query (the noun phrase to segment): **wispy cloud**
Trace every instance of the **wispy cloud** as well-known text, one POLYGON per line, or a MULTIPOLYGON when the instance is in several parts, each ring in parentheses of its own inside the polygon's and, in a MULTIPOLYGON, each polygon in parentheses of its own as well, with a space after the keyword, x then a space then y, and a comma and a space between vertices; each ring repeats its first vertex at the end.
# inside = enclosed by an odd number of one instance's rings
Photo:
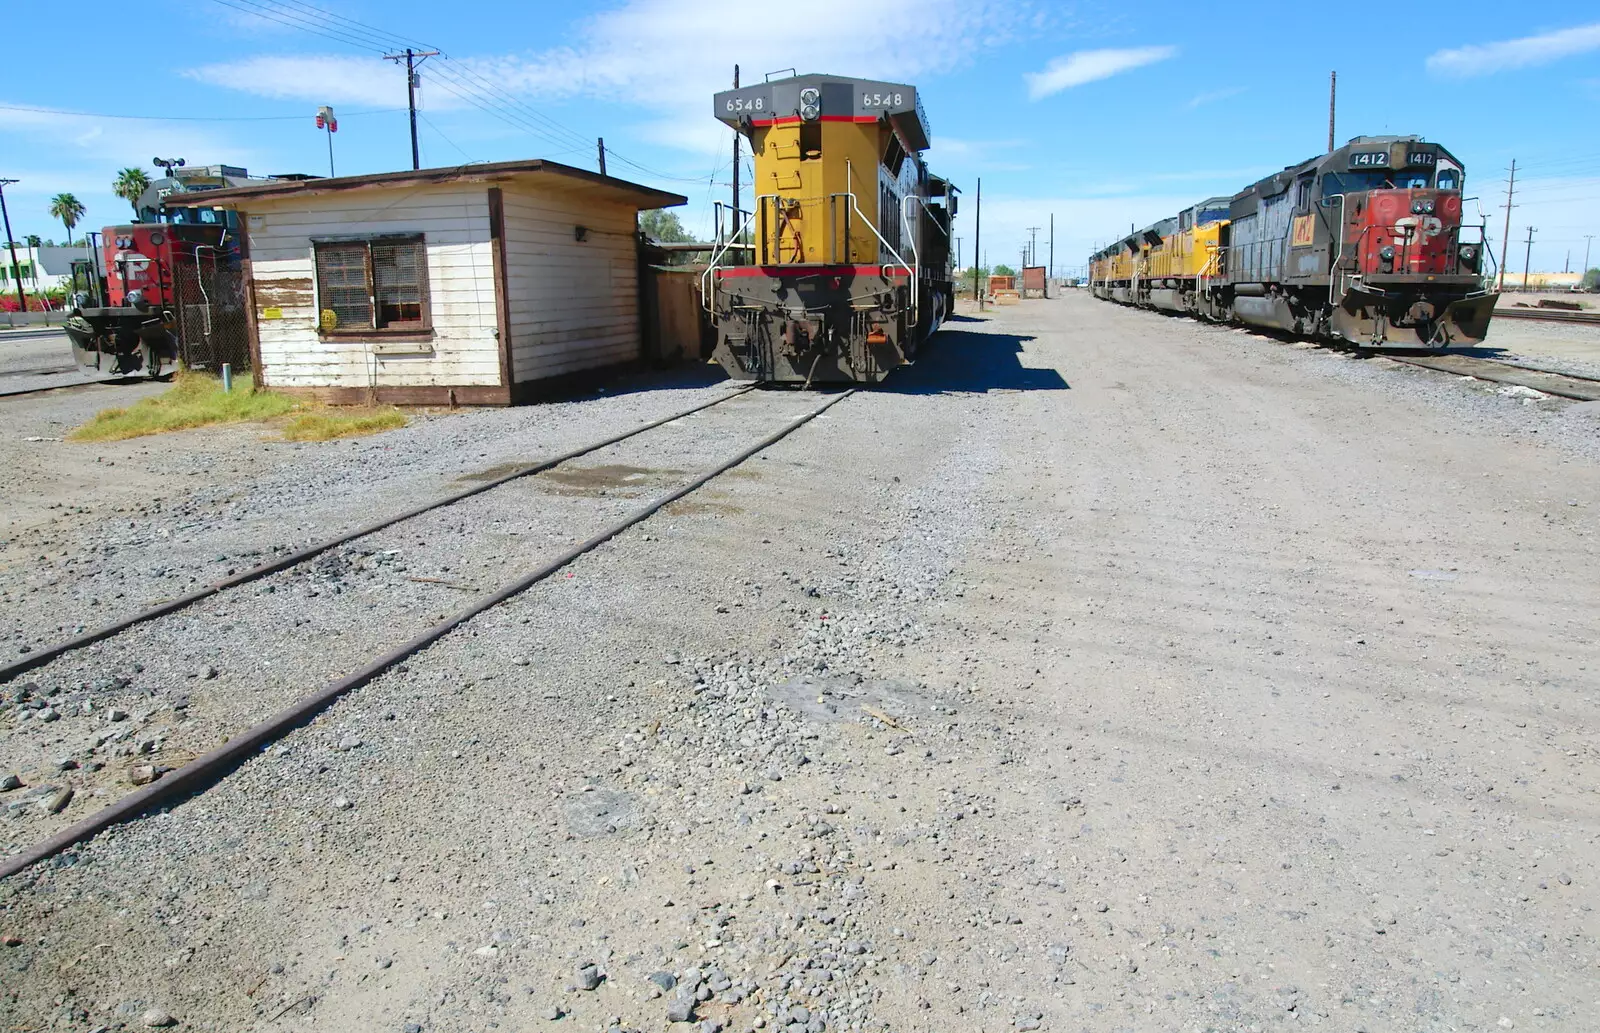
POLYGON ((1426 64, 1430 71, 1444 75, 1470 76, 1550 63, 1564 58, 1600 49, 1600 23, 1592 23, 1539 35, 1437 51, 1428 58, 1426 64))
POLYGON ((128 166, 144 167, 153 176, 157 173, 146 164, 153 153, 184 156, 197 165, 220 161, 247 165, 259 157, 254 148, 231 139, 230 135, 184 122, 109 119, 40 108, 0 97, 0 138, 15 146, 7 151, 12 163, 6 173, 20 181, 6 190, 14 234, 59 235, 61 227, 47 216, 48 197, 60 191, 74 192, 90 209, 79 228, 97 229, 109 222, 124 220, 130 214, 126 202, 112 196, 110 186, 117 169, 128 166))
MULTIPOLYGON (((730 87, 733 55, 725 48, 706 45, 749 17, 749 0, 626 0, 580 21, 570 43, 539 52, 455 58, 435 73, 428 104, 459 107, 468 100, 446 95, 442 76, 450 74, 456 90, 489 107, 594 101, 644 117, 630 127, 639 139, 677 150, 704 153, 726 141, 730 132, 711 117, 710 97, 730 87)), ((860 4, 858 0, 809 0, 804 18, 794 19, 782 33, 752 33, 741 38, 737 53, 745 83, 758 82, 765 71, 795 66, 802 72, 851 72, 868 69, 874 78, 912 83, 971 61, 976 53, 1037 28, 1040 20, 1055 17, 1039 0, 1003 5, 973 5, 962 0, 924 0, 917 17, 908 20, 902 7, 860 4), (897 45, 886 52, 879 41, 895 37, 897 45), (837 32, 838 24, 851 24, 851 33, 837 32)), ((392 65, 365 58, 257 56, 209 65, 186 72, 192 78, 259 95, 323 102, 394 103, 398 78, 392 65)), ((540 116, 521 107, 516 117, 537 123, 540 116)))
POLYGON ((1078 51, 1052 59, 1041 72, 1023 74, 1032 100, 1038 100, 1066 89, 1102 79, 1137 68, 1169 59, 1179 53, 1176 46, 1148 46, 1135 48, 1105 49, 1078 51))
MULTIPOLYGON (((405 100, 405 71, 379 59, 309 54, 305 55, 264 55, 208 65, 183 71, 185 77, 213 85, 265 97, 331 104, 352 103, 389 107, 405 100)), ((442 94, 428 97, 428 107, 445 107, 452 98, 442 94)))
POLYGON ((1231 98, 1246 92, 1246 88, 1242 87, 1232 88, 1202 93, 1192 98, 1185 104, 1186 108, 1192 110, 1202 106, 1231 98))

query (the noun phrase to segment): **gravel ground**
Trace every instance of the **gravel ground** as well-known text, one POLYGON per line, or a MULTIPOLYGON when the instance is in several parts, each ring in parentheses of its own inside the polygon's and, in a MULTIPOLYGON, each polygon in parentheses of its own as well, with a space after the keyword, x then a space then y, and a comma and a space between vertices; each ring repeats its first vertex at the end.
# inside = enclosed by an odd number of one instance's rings
POLYGON ((8 659, 86 626, 100 625, 259 562, 266 556, 334 536, 456 488, 481 471, 529 463, 710 399, 726 390, 715 377, 698 369, 629 381, 590 401, 464 414, 419 412, 405 429, 370 438, 307 444, 279 441, 258 426, 238 426, 112 443, 80 444, 60 439, 101 409, 161 390, 155 386, 106 386, 60 395, 31 396, 8 403, 9 433, 0 440, 0 489, 15 500, 0 547, 0 603, 8 615, 0 657, 8 659))
MULTIPOLYGON (((853 1030, 1173 1030, 1594 1028, 1596 831, 1596 426, 1593 408, 1505 395, 1459 379, 1069 297, 955 322, 930 358, 883 390, 854 396, 773 448, 347 698, 204 793, 0 885, 0 1014, 30 1028, 394 1030, 853 1030)), ((620 507, 733 450, 815 399, 762 392, 555 477, 496 492, 306 570, 39 672, 44 697, 82 692, 96 709, 48 725, 140 730, 82 757, 155 766, 348 662, 466 594, 422 576, 478 588, 501 581, 620 507), (110 721, 118 692, 155 713, 110 721)), ((622 404, 634 418, 687 405, 682 391, 469 416, 415 429, 507 449, 622 404)), ((362 497, 335 504, 338 477, 319 482, 292 533, 330 530, 363 501, 422 484, 406 452, 368 453, 343 465, 362 497)), ((296 455, 230 489, 260 500, 340 460, 336 450, 296 455)), ((417 450, 436 478, 496 459, 441 450, 417 450)), ((35 800, 5 826, 37 833, 54 821, 35 800)), ((39 729, 6 707, 12 745, 39 729)))

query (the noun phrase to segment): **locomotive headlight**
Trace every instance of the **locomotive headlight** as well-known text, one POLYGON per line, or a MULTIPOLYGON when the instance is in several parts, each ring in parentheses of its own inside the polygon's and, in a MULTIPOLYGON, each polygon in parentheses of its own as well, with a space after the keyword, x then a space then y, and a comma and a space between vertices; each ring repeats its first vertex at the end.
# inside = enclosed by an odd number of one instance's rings
POLYGON ((820 115, 820 91, 813 87, 807 87, 800 92, 800 113, 802 118, 808 121, 815 121, 820 115))
POLYGON ((1413 214, 1433 214, 1435 210, 1435 202, 1431 199, 1427 200, 1420 200, 1414 201, 1411 210, 1413 214))
POLYGON ((1380 259, 1386 262, 1393 262, 1395 255, 1394 247, 1389 246, 1382 247, 1379 253, 1380 259))
POLYGON ((1465 245, 1460 248, 1460 260, 1463 265, 1475 271, 1478 269, 1479 256, 1479 252, 1477 247, 1473 245, 1465 245))

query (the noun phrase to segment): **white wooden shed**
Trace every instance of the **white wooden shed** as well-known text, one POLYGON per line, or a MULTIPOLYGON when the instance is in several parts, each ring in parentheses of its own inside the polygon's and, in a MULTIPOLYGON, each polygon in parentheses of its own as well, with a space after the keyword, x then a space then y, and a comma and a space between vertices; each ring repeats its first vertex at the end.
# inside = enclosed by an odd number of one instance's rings
POLYGON ((508 404, 527 400, 640 358, 641 338, 637 211, 686 204, 685 197, 552 162, 531 160, 279 183, 208 192, 206 202, 238 210, 244 231, 246 314, 257 381, 273 389, 305 393, 327 401, 408 404, 508 404))

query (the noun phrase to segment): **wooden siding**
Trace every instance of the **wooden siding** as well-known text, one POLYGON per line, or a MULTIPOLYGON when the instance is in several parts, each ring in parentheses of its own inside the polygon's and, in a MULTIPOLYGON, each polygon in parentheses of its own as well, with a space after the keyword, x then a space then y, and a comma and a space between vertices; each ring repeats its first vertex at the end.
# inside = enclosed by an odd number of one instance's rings
POLYGON ((509 287, 509 312, 513 381, 520 383, 636 361, 640 355, 636 231, 636 211, 632 205, 602 200, 546 183, 511 182, 503 184, 506 274, 509 287), (587 240, 575 240, 575 227, 587 227, 587 240))
POLYGON ((259 334, 262 377, 266 386, 286 388, 397 388, 502 386, 496 311, 496 273, 491 249, 488 198, 484 184, 456 183, 417 187, 360 189, 331 195, 251 199, 247 216, 256 326, 259 334), (384 342, 382 335, 322 339, 319 333, 312 239, 415 232, 425 236, 433 325, 432 354, 376 354, 373 346, 384 342), (265 318, 270 308, 282 309, 282 319, 265 318))

